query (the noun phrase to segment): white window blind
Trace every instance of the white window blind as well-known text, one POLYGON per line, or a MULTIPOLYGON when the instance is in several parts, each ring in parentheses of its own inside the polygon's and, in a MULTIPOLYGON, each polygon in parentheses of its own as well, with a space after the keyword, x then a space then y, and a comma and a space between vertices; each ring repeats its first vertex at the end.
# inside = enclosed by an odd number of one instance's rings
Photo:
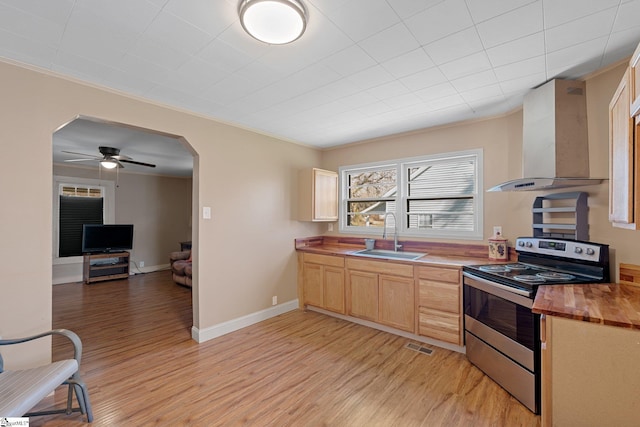
POLYGON ((465 156, 460 158, 442 159, 421 162, 417 164, 406 165, 406 203, 407 229, 434 229, 454 231, 474 231, 474 219, 475 205, 474 200, 476 192, 476 168, 474 156, 465 156))
POLYGON ((104 209, 103 188, 88 186, 64 184, 60 185, 59 204, 59 216, 58 257, 72 257, 82 255, 81 247, 82 245, 82 228, 83 224, 102 224, 104 219, 104 209))

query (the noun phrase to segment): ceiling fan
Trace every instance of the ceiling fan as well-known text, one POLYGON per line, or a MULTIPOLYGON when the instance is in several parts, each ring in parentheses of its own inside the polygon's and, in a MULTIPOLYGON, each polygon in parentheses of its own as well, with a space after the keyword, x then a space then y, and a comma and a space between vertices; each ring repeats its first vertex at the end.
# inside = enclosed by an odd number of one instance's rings
POLYGON ((157 165, 148 163, 135 161, 130 157, 125 155, 120 155, 120 148, 115 148, 103 146, 99 146, 99 151, 103 156, 96 156, 82 153, 67 151, 61 151, 64 153, 83 156, 86 158, 65 160, 65 162, 99 161, 100 165, 108 169, 119 168, 124 168, 123 163, 128 163, 143 166, 155 168, 157 165))

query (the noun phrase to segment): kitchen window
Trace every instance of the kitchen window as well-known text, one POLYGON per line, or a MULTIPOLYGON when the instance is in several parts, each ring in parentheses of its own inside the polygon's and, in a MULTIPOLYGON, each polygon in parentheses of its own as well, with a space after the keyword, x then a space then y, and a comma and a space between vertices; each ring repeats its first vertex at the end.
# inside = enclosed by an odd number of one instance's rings
MULTIPOLYGON (((482 150, 469 151, 417 157, 381 163, 346 166, 340 168, 341 207, 340 216, 340 232, 381 235, 385 214, 392 211, 398 219, 398 233, 405 236, 476 239, 482 239, 482 150)), ((389 216, 387 228, 395 227, 393 216, 389 216)))

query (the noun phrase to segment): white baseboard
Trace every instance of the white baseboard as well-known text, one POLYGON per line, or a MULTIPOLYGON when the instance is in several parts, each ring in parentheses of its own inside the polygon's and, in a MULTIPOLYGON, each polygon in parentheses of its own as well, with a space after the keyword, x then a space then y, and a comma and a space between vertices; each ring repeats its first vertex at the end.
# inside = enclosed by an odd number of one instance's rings
POLYGON ((453 351, 465 354, 466 350, 464 346, 460 346, 433 339, 382 325, 377 323, 337 313, 310 306, 305 307, 310 311, 314 311, 320 313, 369 327, 396 335, 402 336, 409 339, 447 349, 453 351))
POLYGON ((253 313, 234 319, 203 329, 199 329, 194 326, 192 328, 192 338, 199 343, 204 342, 241 329, 284 313, 298 309, 298 300, 296 299, 253 313))
POLYGON ((69 283, 82 282, 83 279, 81 274, 78 275, 62 276, 54 277, 52 283, 53 285, 57 285, 69 283))
POLYGON ((147 266, 140 268, 138 268, 135 264, 131 263, 133 264, 130 267, 130 275, 132 275, 142 273, 148 273, 162 270, 166 270, 170 269, 170 264, 164 264, 152 266, 147 266))

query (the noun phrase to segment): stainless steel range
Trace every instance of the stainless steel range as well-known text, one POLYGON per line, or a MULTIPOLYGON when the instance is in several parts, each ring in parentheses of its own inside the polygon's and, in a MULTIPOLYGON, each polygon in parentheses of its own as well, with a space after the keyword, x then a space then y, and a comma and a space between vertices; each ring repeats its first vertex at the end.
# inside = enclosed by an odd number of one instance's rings
POLYGON ((538 285, 556 285, 609 282, 609 256, 608 245, 561 239, 523 237, 516 240, 517 263, 468 266, 463 267, 466 354, 469 360, 536 414, 540 412, 540 342, 539 315, 532 313, 531 309, 538 285))

